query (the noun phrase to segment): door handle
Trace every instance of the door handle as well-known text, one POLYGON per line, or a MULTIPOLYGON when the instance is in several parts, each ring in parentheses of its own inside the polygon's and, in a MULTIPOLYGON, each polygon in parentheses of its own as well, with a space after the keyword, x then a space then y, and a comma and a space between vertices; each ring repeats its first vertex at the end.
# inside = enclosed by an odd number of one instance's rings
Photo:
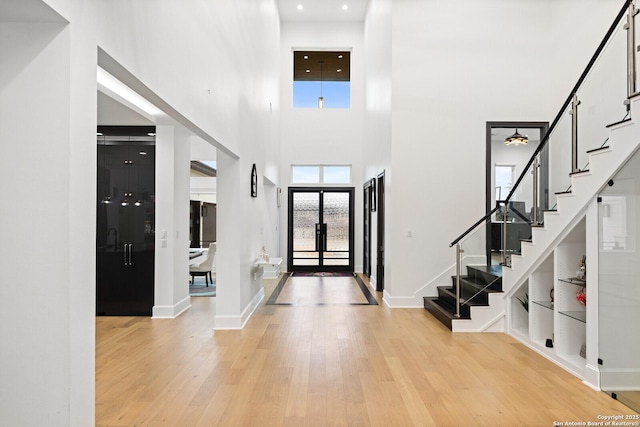
POLYGON ((322 227, 323 241, 323 245, 322 250, 325 251, 327 250, 327 224, 323 224, 322 227))
POLYGON ((315 225, 315 232, 316 230, 315 237, 315 248, 317 252, 321 252, 322 251, 321 244, 321 239, 322 231, 321 224, 317 223, 315 225))
POLYGON ((127 244, 123 244, 124 263, 124 265, 127 265, 127 244))
POLYGON ((132 244, 129 244, 129 263, 128 265, 132 266, 132 244))

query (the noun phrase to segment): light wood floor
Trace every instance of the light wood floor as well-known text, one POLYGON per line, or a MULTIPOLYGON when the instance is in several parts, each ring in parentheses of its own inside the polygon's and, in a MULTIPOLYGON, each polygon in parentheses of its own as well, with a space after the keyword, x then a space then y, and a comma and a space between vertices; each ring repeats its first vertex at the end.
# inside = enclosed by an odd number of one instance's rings
POLYGON ((288 279, 276 300, 276 304, 307 305, 316 305, 367 304, 367 299, 361 290, 353 276, 329 277, 321 277, 293 276, 288 279))
MULTIPOLYGON (((215 298, 192 298, 192 308, 177 319, 169 320, 128 317, 97 317, 96 380, 96 426, 324 426, 335 425, 358 426, 552 426, 554 421, 598 421, 598 415, 635 414, 629 409, 604 393, 591 390, 576 378, 504 334, 453 334, 423 309, 390 309, 382 305, 260 306, 242 331, 212 331, 215 298)), ((274 285, 273 281, 265 288, 267 299, 274 285)))

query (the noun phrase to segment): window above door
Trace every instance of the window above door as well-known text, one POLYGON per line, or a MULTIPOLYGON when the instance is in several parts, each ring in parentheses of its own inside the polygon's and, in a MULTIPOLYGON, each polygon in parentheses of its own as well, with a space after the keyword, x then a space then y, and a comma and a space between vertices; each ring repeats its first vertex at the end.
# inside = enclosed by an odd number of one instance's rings
POLYGON ((293 108, 350 108, 350 51, 305 51, 294 51, 293 84, 293 108))
POLYGON ((310 184, 325 185, 329 184, 344 185, 351 183, 351 165, 292 165, 291 172, 291 184, 310 184))

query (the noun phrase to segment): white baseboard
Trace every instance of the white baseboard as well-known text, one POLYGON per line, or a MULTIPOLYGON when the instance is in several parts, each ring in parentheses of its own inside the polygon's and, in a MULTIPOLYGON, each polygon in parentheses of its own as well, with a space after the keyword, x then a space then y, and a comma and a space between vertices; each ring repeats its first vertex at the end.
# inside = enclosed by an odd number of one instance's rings
POLYGON ((414 296, 392 296, 385 290, 383 294, 383 300, 388 307, 393 308, 424 308, 422 297, 414 296))
POLYGON ((231 316, 215 315, 213 330, 236 330, 243 329, 246 323, 257 308, 264 297, 264 288, 261 288, 239 316, 231 316))
POLYGON ((167 305, 164 306, 160 305, 154 305, 152 312, 152 318, 164 318, 168 319, 175 318, 187 310, 191 307, 190 298, 192 297, 188 296, 187 297, 175 304, 171 306, 167 305))

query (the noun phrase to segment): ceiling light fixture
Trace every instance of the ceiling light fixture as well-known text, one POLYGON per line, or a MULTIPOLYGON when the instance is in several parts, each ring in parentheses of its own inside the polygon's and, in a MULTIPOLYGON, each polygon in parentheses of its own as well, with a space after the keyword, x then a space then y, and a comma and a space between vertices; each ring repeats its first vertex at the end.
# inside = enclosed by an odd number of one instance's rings
POLYGON ((162 111, 155 106, 129 87, 101 67, 97 67, 97 79, 98 87, 101 87, 107 90, 105 94, 109 95, 110 92, 116 95, 145 113, 154 116, 158 116, 162 115, 162 111))
POLYGON ((342 10, 345 10, 345 12, 348 8, 348 4, 347 6, 346 4, 342 6, 342 10))
POLYGON ((297 10, 303 10, 303 8, 302 4, 298 4, 297 6, 297 10))
POLYGON ((518 129, 516 129, 515 133, 505 139, 505 144, 508 145, 514 145, 527 144, 528 142, 528 138, 526 135, 522 135, 518 133, 518 129))
POLYGON ((308 55, 304 55, 303 58, 304 60, 308 60, 309 58, 309 56, 308 55))
POLYGON ((340 53, 338 56, 338 59, 342 59, 343 57, 342 53, 341 55, 340 53))

